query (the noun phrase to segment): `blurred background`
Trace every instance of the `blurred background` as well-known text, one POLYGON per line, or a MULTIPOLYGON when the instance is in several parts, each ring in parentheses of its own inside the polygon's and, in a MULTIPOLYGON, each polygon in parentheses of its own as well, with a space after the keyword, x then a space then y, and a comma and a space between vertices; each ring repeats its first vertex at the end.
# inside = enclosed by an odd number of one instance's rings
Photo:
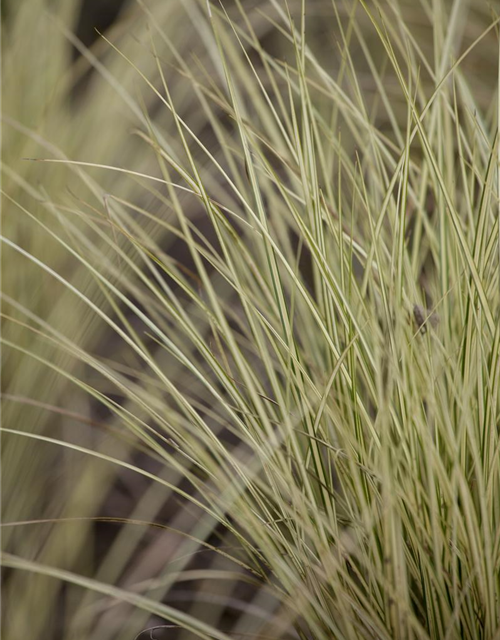
MULTIPOLYGON (((124 0, 2 0, 3 93, 3 234, 79 289, 106 314, 115 311, 94 276, 49 233, 54 232, 99 270, 107 259, 117 261, 104 239, 85 225, 81 210, 94 220, 107 213, 106 198, 108 192, 155 215, 141 224, 173 261, 190 267, 188 251, 157 219, 174 223, 165 197, 146 179, 90 167, 66 166, 30 161, 39 158, 69 159, 126 168, 144 174, 157 174, 157 158, 136 134, 137 127, 147 130, 149 116, 177 153, 180 147, 170 115, 133 67, 96 33, 103 33, 159 87, 157 63, 151 53, 147 15, 137 3, 124 0), (84 236, 93 244, 81 245, 84 236)), ((166 486, 75 449, 62 448, 51 442, 2 434, 2 522, 12 524, 2 530, 2 547, 7 553, 146 595, 222 629, 237 629, 241 613, 252 609, 258 622, 276 607, 271 597, 261 603, 248 581, 176 581, 176 572, 209 568, 234 571, 234 565, 208 548, 199 548, 174 530, 200 534, 201 513, 166 486), (162 522, 169 530, 150 527, 143 522, 162 522)), ((140 376, 145 366, 83 302, 50 274, 9 247, 2 248, 3 329, 2 380, 2 426, 62 441, 131 463, 182 489, 189 486, 178 471, 167 468, 124 432, 122 420, 85 385, 107 394, 108 400, 127 410, 127 399, 84 359, 87 352, 128 381, 140 376)), ((145 629, 163 622, 162 618, 115 599, 47 575, 2 568, 2 639, 121 640, 152 637, 145 629)), ((197 55, 210 72, 215 60, 204 51, 207 29, 205 1, 167 0, 146 3, 169 40, 159 51, 177 108, 197 134, 209 143, 215 139, 188 82, 181 81, 170 45, 196 67, 197 55)), ((261 41, 272 49, 281 46, 272 33, 274 29, 254 12, 262 2, 245 3, 261 41)), ((234 550, 237 542, 214 525, 203 534, 211 547, 234 550)), ((198 200, 180 196, 193 222, 210 234, 198 200)), ((173 628, 155 630, 154 639, 192 639, 193 634, 173 628)), ((147 345, 160 365, 167 357, 153 340, 147 345)), ((243 20, 234 3, 226 3, 236 20, 243 20)), ((234 126, 221 111, 220 122, 229 129, 234 126)), ((145 328, 134 318, 128 318, 137 332, 145 328)), ((123 250, 132 253, 125 240, 123 250)), ((183 373, 177 379, 182 390, 183 373)), ((206 162, 193 150, 200 163, 206 162)))

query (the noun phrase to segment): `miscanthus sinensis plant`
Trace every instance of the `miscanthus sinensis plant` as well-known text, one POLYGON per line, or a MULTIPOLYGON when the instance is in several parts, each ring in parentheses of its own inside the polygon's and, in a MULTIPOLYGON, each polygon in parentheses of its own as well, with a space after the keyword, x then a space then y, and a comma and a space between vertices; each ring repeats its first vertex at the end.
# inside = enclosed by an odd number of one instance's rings
POLYGON ((338 639, 491 639, 500 637, 500 368, 498 20, 494 3, 462 0, 228 1, 139 2, 89 51, 80 46, 66 26, 74 3, 51 3, 49 16, 37 0, 8 33, 6 55, 18 64, 8 82, 3 126, 7 143, 3 168, 3 497, 4 637, 131 639, 148 627, 165 625, 138 637, 338 639), (54 37, 41 30, 47 62, 20 60, 43 15, 54 37), (92 84, 77 106, 68 107, 67 92, 86 65, 94 68, 92 84), (63 64, 66 38, 81 48, 82 57, 69 72, 63 64), (120 483, 132 497, 127 502, 111 490, 120 483), (50 89, 39 107, 40 84, 50 89))

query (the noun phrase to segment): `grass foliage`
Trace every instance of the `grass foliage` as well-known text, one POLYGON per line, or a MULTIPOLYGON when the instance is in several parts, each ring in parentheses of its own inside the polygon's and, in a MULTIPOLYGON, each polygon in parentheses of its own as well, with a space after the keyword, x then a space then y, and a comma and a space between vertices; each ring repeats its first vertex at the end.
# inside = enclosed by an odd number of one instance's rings
POLYGON ((500 353, 498 20, 493 3, 458 0, 294 0, 138 2, 88 51, 70 34, 76 3, 31 0, 14 8, 4 33, 2 376, 4 638, 127 639, 154 625, 170 625, 179 638, 421 639, 500 638, 500 353), (84 92, 70 102, 76 80, 94 69, 84 92), (81 48, 81 57, 68 65, 69 42, 81 48))

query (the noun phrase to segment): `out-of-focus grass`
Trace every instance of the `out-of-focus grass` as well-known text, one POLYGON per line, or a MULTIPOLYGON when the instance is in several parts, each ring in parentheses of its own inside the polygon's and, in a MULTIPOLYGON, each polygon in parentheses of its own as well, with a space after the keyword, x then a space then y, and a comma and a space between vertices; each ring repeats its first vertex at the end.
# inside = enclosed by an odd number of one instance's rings
POLYGON ((75 3, 38 1, 18 6, 4 35, 2 327, 3 621, 5 637, 131 639, 150 624, 174 625, 178 637, 229 638, 495 638, 500 631, 499 421, 500 335, 497 17, 486 2, 299 2, 211 3, 191 1, 138 3, 71 68, 68 63, 75 3), (68 100, 73 86, 89 66, 95 67, 90 85, 77 101, 68 100))

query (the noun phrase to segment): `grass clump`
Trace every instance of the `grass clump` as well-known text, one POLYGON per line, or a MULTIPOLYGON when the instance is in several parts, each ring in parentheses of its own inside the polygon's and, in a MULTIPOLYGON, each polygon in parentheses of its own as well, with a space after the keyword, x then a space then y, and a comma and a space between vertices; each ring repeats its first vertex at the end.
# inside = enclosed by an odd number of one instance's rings
MULTIPOLYGON (((345 639, 372 638, 496 638, 500 632, 500 291, 499 174, 497 65, 498 20, 487 3, 390 1, 209 3, 186 1, 139 3, 76 64, 95 67, 93 83, 81 106, 67 107, 72 75, 48 105, 44 126, 66 113, 67 128, 49 148, 44 134, 8 114, 3 128, 15 132, 4 168, 4 262, 15 266, 3 283, 3 354, 4 554, 7 637, 132 638, 149 626, 166 625, 173 637, 345 639), (36 146, 29 155, 45 162, 20 162, 15 141, 36 146), (71 139, 78 117, 87 119, 77 145, 71 139)), ((59 21, 56 32, 72 38, 59 21)))

